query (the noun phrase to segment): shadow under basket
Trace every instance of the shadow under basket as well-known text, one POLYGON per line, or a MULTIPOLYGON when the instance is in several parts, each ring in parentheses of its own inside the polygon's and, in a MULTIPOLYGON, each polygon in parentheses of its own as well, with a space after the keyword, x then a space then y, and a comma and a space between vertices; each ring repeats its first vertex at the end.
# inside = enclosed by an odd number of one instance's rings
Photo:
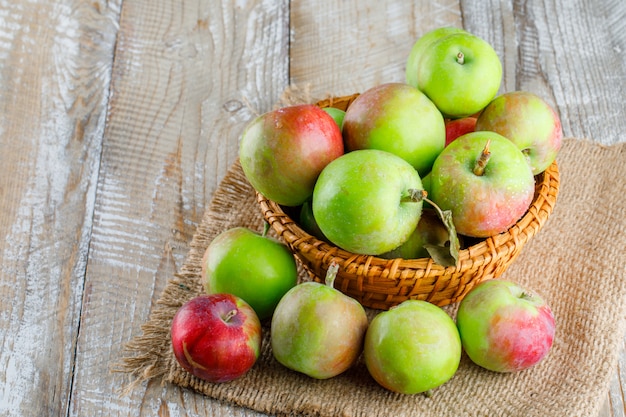
MULTIPOLYGON (((257 200, 264 218, 298 258, 312 279, 322 283, 328 268, 334 261, 338 264, 339 270, 334 284, 335 288, 354 298, 364 306, 376 309, 386 310, 408 299, 424 300, 440 306, 458 302, 479 282, 500 276, 519 254, 524 246, 543 226, 552 212, 556 203, 559 187, 559 171, 556 161, 536 178, 535 195, 531 206, 522 218, 506 232, 483 239, 460 251, 457 265, 445 267, 435 263, 431 258, 411 259, 385 259, 374 256, 354 254, 318 239, 305 231, 292 219, 291 208, 285 208, 257 193, 257 200)), ((335 107, 345 111, 359 94, 349 96, 332 98, 315 103, 321 107, 335 107)))

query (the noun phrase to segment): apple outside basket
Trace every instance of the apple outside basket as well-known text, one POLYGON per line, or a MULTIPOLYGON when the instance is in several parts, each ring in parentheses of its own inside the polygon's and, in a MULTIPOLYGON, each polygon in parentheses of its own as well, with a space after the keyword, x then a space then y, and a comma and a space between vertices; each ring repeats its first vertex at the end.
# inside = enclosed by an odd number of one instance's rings
MULTIPOLYGON (((376 309, 386 310, 408 299, 424 300, 440 306, 458 302, 479 282, 500 276, 519 254, 523 247, 543 226, 554 209, 559 189, 559 171, 556 161, 536 178, 535 196, 529 209, 519 221, 505 232, 477 241, 467 248, 460 250, 457 265, 445 267, 434 262, 432 258, 410 259, 385 259, 375 256, 354 254, 314 237, 301 228, 291 217, 296 215, 292 208, 280 206, 257 192, 257 200, 264 218, 300 261, 313 280, 323 282, 328 267, 335 261, 339 268, 334 284, 335 288, 354 298, 364 306, 376 309)), ((345 111, 359 94, 348 96, 331 98, 315 103, 321 107, 334 107, 345 111)))

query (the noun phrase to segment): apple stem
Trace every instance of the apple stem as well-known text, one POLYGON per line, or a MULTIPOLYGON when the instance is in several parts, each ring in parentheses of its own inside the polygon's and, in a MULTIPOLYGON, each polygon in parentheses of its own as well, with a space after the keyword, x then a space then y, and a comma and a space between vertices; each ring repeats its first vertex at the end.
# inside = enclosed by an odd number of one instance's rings
POLYGON ((481 154, 477 160, 473 169, 473 173, 478 176, 482 176, 489 160, 491 153, 489 149, 490 140, 488 140, 481 154))
POLYGON ((463 52, 459 51, 456 56, 456 60, 458 64, 463 65, 464 63, 464 56, 463 52))
POLYGON ((418 189, 408 189, 405 195, 402 196, 401 201, 402 202, 418 202, 422 201, 426 198, 427 194, 428 193, 424 190, 418 189))
POLYGON ((238 313, 237 309, 232 309, 234 310, 231 310, 222 317, 222 320, 227 323, 238 313))
POLYGON ((325 279, 325 285, 334 288, 334 282, 336 278, 339 268, 339 264, 335 261, 333 261, 328 268, 325 279))
POLYGON ((426 391, 425 390, 424 394, 427 398, 431 398, 433 395, 433 389, 430 389, 426 391))

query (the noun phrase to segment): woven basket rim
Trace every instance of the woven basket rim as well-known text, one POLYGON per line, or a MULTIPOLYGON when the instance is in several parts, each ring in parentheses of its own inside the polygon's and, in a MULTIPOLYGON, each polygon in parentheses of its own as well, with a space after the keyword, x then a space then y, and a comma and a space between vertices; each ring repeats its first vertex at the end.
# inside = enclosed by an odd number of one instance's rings
MULTIPOLYGON (((482 279, 482 271, 488 267, 497 271, 493 276, 500 274, 519 253, 524 245, 541 229, 553 211, 557 200, 560 182, 558 164, 555 160, 545 171, 535 176, 535 195, 529 208, 521 218, 505 232, 480 240, 468 247, 460 250, 457 264, 453 266, 438 265, 432 258, 406 259, 402 258, 388 259, 372 255, 363 255, 351 253, 328 242, 321 240, 305 231, 280 205, 257 192, 257 200, 264 218, 300 259, 305 258, 305 268, 318 280, 322 280, 330 263, 338 262, 340 269, 335 285, 342 285, 341 280, 357 280, 356 284, 345 282, 343 290, 354 284, 361 289, 364 285, 363 276, 367 279, 367 288, 374 288, 374 292, 382 291, 383 298, 390 279, 412 288, 409 298, 424 285, 429 285, 429 298, 435 293, 443 290, 450 291, 450 287, 458 286, 459 290, 454 292, 454 297, 441 300, 437 303, 441 305, 461 299, 471 286, 482 279), (455 277, 456 282, 451 284, 451 277, 455 277)), ((345 110, 359 94, 349 96, 333 97, 315 103, 321 107, 331 106, 345 110)), ((398 302, 389 298, 385 301, 376 301, 375 306, 383 305, 387 307, 398 302)), ((363 295, 367 300, 370 295, 363 295)))

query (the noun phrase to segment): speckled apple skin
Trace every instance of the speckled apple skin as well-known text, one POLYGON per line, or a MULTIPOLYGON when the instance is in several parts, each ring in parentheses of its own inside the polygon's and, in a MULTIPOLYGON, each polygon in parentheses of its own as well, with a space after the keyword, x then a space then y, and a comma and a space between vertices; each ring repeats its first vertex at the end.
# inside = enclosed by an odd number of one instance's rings
POLYGON ((534 175, 539 174, 549 167, 556 158, 562 144, 563 134, 561 122, 557 113, 545 100, 533 93, 522 91, 515 91, 502 94, 497 97, 485 108, 476 121, 476 130, 482 130, 493 131, 500 134, 515 143, 526 154, 534 175))
POLYGON ((549 305, 538 295, 529 293, 517 284, 509 281, 489 280, 479 284, 470 291, 460 304, 457 314, 457 324, 464 349, 473 362, 486 369, 499 372, 515 372, 529 368, 537 364, 548 355, 555 337, 555 320, 549 305))
POLYGON ((271 344, 273 354, 277 361, 288 368, 317 379, 327 379, 342 373, 354 365, 362 350, 364 337, 368 324, 368 320, 364 309, 357 301, 326 285, 315 282, 305 282, 291 289, 280 301, 273 315, 271 325, 271 344))
POLYGON ((518 221, 528 209, 533 200, 535 179, 523 153, 510 141, 494 132, 473 132, 460 137, 447 146, 434 163, 431 175, 431 199, 443 210, 451 210, 454 224, 458 233, 466 236, 484 238, 504 232, 518 221), (489 139, 491 156, 482 176, 476 175, 471 171, 489 139))
POLYGON ((343 139, 340 129, 334 119, 319 107, 307 104, 280 108, 261 115, 247 125, 241 137, 239 152, 241 165, 245 175, 254 188, 266 197, 284 206, 297 206, 310 198, 318 175, 327 164, 344 153, 343 139))
POLYGON ((447 313, 439 307, 422 300, 408 300, 385 312, 379 313, 372 321, 366 335, 364 350, 364 359, 369 373, 380 385, 392 391, 407 394, 416 394, 437 388, 453 377, 459 366, 461 355, 461 342, 455 323, 447 313))
POLYGON ((445 146, 445 123, 443 117, 434 104, 417 88, 405 84, 395 83, 387 83, 370 88, 361 94, 347 109, 343 122, 343 133, 346 151, 362 149, 379 149, 396 155, 408 162, 423 176, 429 172, 436 157, 445 146))
POLYGON ((241 298, 228 294, 201 295, 190 300, 179 309, 172 320, 171 329, 172 348, 176 359, 184 369, 201 379, 211 382, 227 382, 243 376, 254 365, 260 354, 261 344, 261 324, 254 310, 241 298), (228 320, 223 320, 233 309, 238 312, 228 320))

